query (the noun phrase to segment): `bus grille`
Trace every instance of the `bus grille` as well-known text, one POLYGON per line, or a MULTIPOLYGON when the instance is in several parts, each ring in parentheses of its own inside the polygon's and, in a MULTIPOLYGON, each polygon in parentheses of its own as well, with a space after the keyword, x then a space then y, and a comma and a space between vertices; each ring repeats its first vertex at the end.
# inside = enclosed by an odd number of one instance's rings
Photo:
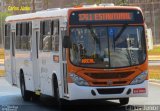
POLYGON ((89 82, 91 86, 108 86, 106 87, 115 86, 122 86, 127 85, 131 82, 127 80, 130 80, 127 78, 136 72, 134 71, 130 71, 126 72, 116 72, 100 73, 86 73, 84 74, 88 76, 93 79, 90 81, 89 82))
POLYGON ((134 71, 130 71, 128 72, 119 72, 105 73, 86 73, 86 75, 94 79, 117 79, 126 78, 132 74, 134 73, 134 71))
POLYGON ((123 93, 124 89, 125 88, 111 88, 107 89, 99 88, 97 90, 99 94, 119 94, 123 93))
POLYGON ((92 85, 97 86, 121 86, 127 84, 127 81, 114 81, 112 82, 114 83, 110 84, 106 82, 92 82, 92 85))

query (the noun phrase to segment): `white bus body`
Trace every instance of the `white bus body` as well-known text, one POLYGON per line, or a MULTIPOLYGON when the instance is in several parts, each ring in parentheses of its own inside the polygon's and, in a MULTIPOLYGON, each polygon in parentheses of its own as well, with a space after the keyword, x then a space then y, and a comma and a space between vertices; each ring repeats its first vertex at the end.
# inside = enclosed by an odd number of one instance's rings
MULTIPOLYGON (((34 92, 38 95, 43 94, 55 97, 54 83, 53 79, 57 78, 60 98, 68 100, 89 99, 101 99, 120 98, 139 97, 143 97, 147 96, 147 92, 148 88, 147 85, 148 81, 146 79, 143 83, 135 85, 118 86, 108 87, 97 87, 79 86, 74 83, 67 83, 67 71, 66 52, 65 48, 62 48, 62 41, 66 31, 67 27, 68 17, 68 13, 69 9, 57 9, 55 10, 49 10, 28 14, 10 16, 6 18, 6 24, 8 24, 8 31, 10 28, 9 34, 5 33, 9 38, 5 40, 11 41, 7 44, 10 44, 10 49, 8 45, 8 47, 5 51, 5 65, 6 77, 9 82, 13 85, 19 87, 24 88, 24 87, 20 85, 21 77, 23 77, 25 82, 25 86, 25 90, 34 92), (98 94, 97 88, 107 89, 108 88, 123 88, 124 90, 121 94, 98 94), (26 40, 30 45, 28 46, 25 42, 22 44, 17 44, 19 34, 21 29, 23 34, 23 25, 27 29, 28 27, 32 27, 31 30, 31 34, 27 31, 26 36, 22 37, 20 33, 20 38, 26 40), (51 36, 46 36, 45 32, 48 34, 47 28, 47 24, 52 24, 54 28, 54 32, 50 31, 52 40, 48 39, 51 36), (134 94, 133 89, 137 90, 143 92, 134 94), (41 41, 41 36, 43 36, 46 38, 41 41), (42 32, 40 26, 45 27, 42 32), (52 51, 48 50, 50 46, 51 41, 51 47, 52 51), (27 24, 26 26, 22 23, 27 24), (28 37, 30 39, 25 39, 28 37), (58 25, 58 30, 57 27, 57 23, 58 25), (96 96, 93 94, 96 93, 96 96), (43 34, 39 33, 43 32, 43 34), (40 49, 42 46, 42 50, 40 49), (58 41, 57 36, 59 39, 58 41), (42 42, 42 44, 39 43, 42 42), (30 25, 31 22, 31 26, 30 25)), ((113 69, 108 71, 114 71, 113 69)), ((121 103, 127 103, 124 101, 121 103)), ((137 69, 135 70, 141 71, 137 69)))
MULTIPOLYGON (((62 60, 62 38, 60 38, 64 35, 60 35, 63 33, 59 33, 59 51, 45 52, 40 51, 37 47, 40 44, 36 42, 39 41, 40 35, 40 21, 47 20, 58 20, 59 22, 59 30, 60 32, 64 32, 66 30, 67 14, 68 9, 60 9, 62 10, 56 9, 58 10, 54 10, 42 11, 31 14, 27 14, 11 16, 6 18, 6 23, 10 24, 11 26, 11 30, 10 32, 12 36, 10 40, 10 49, 12 50, 5 50, 5 65, 6 77, 9 82, 13 85, 20 87, 20 81, 19 83, 20 73, 21 70, 24 74, 25 83, 26 87, 26 90, 33 91, 33 92, 40 91, 40 93, 52 96, 54 96, 53 88, 52 83, 53 83, 52 79, 53 74, 56 74, 59 84, 59 92, 64 92, 62 91, 63 87, 63 65, 66 64, 66 60, 62 60), (31 46, 31 50, 27 51, 20 49, 16 49, 15 39, 13 39, 13 36, 16 36, 16 23, 20 23, 22 22, 32 22, 32 27, 31 46), (57 56, 56 55, 60 58, 58 63, 53 61, 53 56, 57 56), (14 56, 12 52, 16 54, 14 56), (13 51, 15 48, 15 52, 13 51)), ((64 96, 64 93, 60 93, 60 97, 64 96)))

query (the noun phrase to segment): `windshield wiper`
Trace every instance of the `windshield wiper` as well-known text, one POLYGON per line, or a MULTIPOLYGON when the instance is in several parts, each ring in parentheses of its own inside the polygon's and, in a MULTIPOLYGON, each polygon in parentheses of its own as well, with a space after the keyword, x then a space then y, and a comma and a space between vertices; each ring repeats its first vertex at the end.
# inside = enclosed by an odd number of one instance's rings
POLYGON ((98 44, 100 44, 100 42, 97 36, 93 30, 93 29, 89 24, 87 28, 89 29, 89 30, 93 38, 96 42, 98 44))
POLYGON ((116 42, 125 30, 128 25, 129 24, 124 24, 122 28, 115 38, 114 39, 114 44, 116 42))
POLYGON ((130 50, 126 50, 128 54, 128 60, 131 67, 132 64, 132 59, 131 55, 130 50))
POLYGON ((90 26, 92 25, 88 25, 88 27, 87 27, 89 30, 94 40, 95 42, 96 40, 96 45, 97 43, 100 51, 101 51, 100 41, 97 36, 93 30, 94 29, 90 26))

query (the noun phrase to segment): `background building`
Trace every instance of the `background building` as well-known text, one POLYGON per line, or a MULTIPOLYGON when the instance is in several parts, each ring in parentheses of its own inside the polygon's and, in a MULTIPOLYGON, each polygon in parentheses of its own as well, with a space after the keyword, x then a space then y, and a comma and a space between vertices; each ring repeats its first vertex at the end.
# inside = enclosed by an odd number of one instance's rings
POLYGON ((153 33, 153 40, 154 44, 160 44, 160 29, 159 31, 160 27, 160 0, 128 0, 130 6, 131 5, 140 6, 142 9, 144 13, 146 23, 148 28, 151 28, 153 33))

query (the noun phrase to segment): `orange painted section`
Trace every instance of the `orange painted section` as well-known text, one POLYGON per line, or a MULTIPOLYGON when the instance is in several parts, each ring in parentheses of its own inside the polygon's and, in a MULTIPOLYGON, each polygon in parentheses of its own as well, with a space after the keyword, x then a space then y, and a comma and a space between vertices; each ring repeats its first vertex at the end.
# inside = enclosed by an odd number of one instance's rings
MULTIPOLYGON (((112 86, 129 85, 132 80, 141 73, 146 70, 148 70, 148 58, 146 55, 146 59, 144 63, 140 65, 126 68, 107 69, 103 69, 87 68, 79 67, 72 65, 69 59, 69 49, 66 49, 67 57, 67 63, 68 73, 74 73, 83 78, 88 82, 90 86, 109 86, 106 82, 110 80, 114 83, 113 84, 112 86), (124 74, 121 73, 123 73, 127 75, 124 77, 120 77, 124 74), (116 73, 119 77, 113 76, 111 75, 115 75, 116 73), (101 75, 105 76, 107 77, 102 78, 101 79, 101 75), (109 75, 108 77, 105 75, 109 75)), ((115 15, 104 14, 100 15, 101 14, 95 14, 94 17, 95 20, 100 20, 111 19, 113 20, 124 19, 126 20, 131 19, 130 15, 126 13, 121 13, 119 16, 115 15)), ((97 8, 80 8, 70 9, 68 13, 69 16, 73 11, 88 10, 94 10, 118 9, 122 9, 133 10, 133 9, 141 11, 139 8, 135 7, 101 7, 97 8)), ((27 21, 31 20, 46 19, 52 19, 52 17, 35 17, 37 18, 20 19, 22 20, 7 21, 10 22, 27 21)), ((92 15, 80 15, 80 20, 91 20, 94 18, 90 16, 92 15)), ((121 26, 124 24, 109 24, 107 26, 121 26)), ((83 62, 91 62, 93 63, 95 61, 91 60, 83 60, 83 62)), ((71 83, 73 82, 69 76, 68 74, 68 82, 71 83)), ((144 27, 144 24, 128 24, 131 25, 143 25, 144 27)), ((23 54, 20 54, 16 56, 23 56, 23 54)), ((68 28, 70 28, 70 25, 68 24, 68 28)), ((69 17, 68 19, 68 23, 69 23, 69 17)), ((103 25, 101 26, 105 26, 107 25, 103 25)), ((55 61, 57 59, 56 57, 55 61)), ((145 78, 148 79, 148 78, 149 77, 145 78)), ((81 26, 83 26, 82 24, 81 26)), ((96 26, 95 24, 94 26, 96 26)), ((68 33, 69 35, 69 32, 68 33)), ((146 52, 147 54, 147 51, 146 52)))
MULTIPOLYGON (((109 84, 107 84, 107 81, 112 81, 112 85, 110 86, 122 86, 129 85, 136 76, 137 76, 141 73, 146 70, 148 70, 148 56, 146 56, 146 59, 144 63, 140 65, 123 68, 109 69, 102 69, 88 68, 78 67, 72 64, 69 59, 69 49, 66 49, 67 54, 67 59, 68 73, 74 73, 83 78, 88 82, 90 86, 109 86, 109 84), (123 77, 114 77, 115 73, 116 74, 120 76, 124 76, 124 74, 127 76, 123 77), (105 76, 101 78, 101 75, 105 76)), ((108 9, 121 9, 134 10, 132 9, 138 10, 142 12, 139 8, 135 7, 124 7, 126 8, 118 7, 108 7, 106 8, 103 7, 99 8, 89 8, 91 9, 81 8, 73 9, 69 10, 68 14, 70 17, 70 15, 73 11, 88 10, 108 9)), ((80 20, 89 20, 94 19, 90 17, 90 15, 80 15, 80 20)), ((106 19, 105 17, 107 16, 109 19, 109 17, 111 15, 98 15, 96 13, 95 18, 101 20, 106 19), (104 18, 98 16, 105 16, 104 18)), ((102 25, 105 26, 121 26, 124 24, 108 24, 106 25, 102 25)), ((131 19, 130 16, 130 15, 125 14, 122 16, 126 16, 126 19, 131 19)), ((68 74, 68 82, 71 83, 73 82, 69 76, 68 74)), ((127 24, 130 25, 140 25, 144 26, 146 24, 127 24)), ((68 28, 70 28, 70 26, 68 22, 68 28)), ((119 19, 118 17, 116 18, 115 16, 115 19, 119 19)), ((72 27, 76 26, 76 25, 72 25, 72 27)), ((77 25, 79 26, 85 26, 83 25, 77 25)), ((114 14, 111 18, 113 19, 114 14)), ((122 19, 123 19, 123 17, 119 17, 122 19)), ((148 77, 145 79, 148 80, 148 77)), ((69 31, 68 34, 69 36, 69 31)), ((69 21, 69 17, 68 20, 69 21)), ((94 26, 96 26, 95 24, 94 26)), ((147 54, 147 51, 146 52, 147 54)), ((87 61, 88 63, 88 60, 87 61)))

